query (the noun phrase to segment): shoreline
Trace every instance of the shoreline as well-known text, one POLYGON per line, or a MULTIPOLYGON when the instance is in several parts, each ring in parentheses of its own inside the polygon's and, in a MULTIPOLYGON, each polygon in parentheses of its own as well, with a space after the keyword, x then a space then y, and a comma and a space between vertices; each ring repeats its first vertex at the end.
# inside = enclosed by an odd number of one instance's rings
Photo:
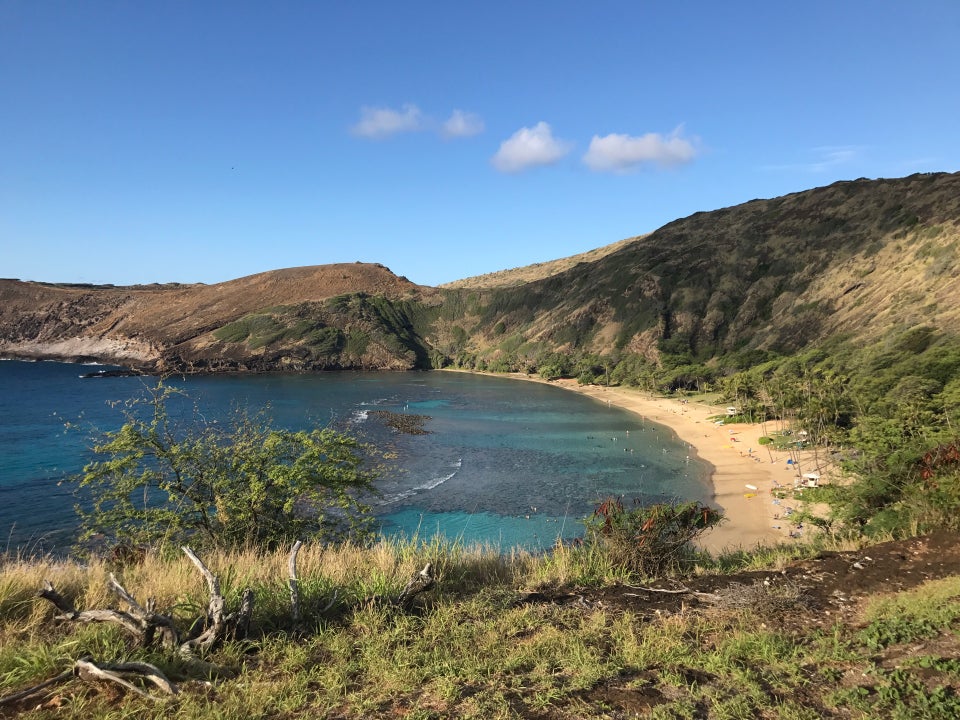
POLYGON ((741 549, 747 550, 790 542, 793 525, 781 512, 794 504, 788 499, 774 505, 773 489, 781 487, 792 489, 795 472, 787 462, 790 454, 760 445, 761 426, 757 424, 733 423, 718 425, 707 418, 725 413, 725 409, 700 402, 650 396, 637 389, 618 387, 584 386, 572 379, 548 381, 535 376, 512 373, 477 373, 551 385, 636 414, 670 429, 712 468, 709 479, 712 489, 710 504, 724 511, 725 521, 705 534, 697 543, 699 547, 714 554, 741 549))

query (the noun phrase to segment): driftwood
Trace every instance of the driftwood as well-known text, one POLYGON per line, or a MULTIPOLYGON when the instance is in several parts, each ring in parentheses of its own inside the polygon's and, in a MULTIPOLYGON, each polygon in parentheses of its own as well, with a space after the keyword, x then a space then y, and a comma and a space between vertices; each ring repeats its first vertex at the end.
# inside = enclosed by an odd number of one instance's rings
POLYGON ((413 575, 401 593, 393 603, 405 610, 409 608, 412 603, 413 599, 416 595, 432 588, 435 583, 435 577, 432 564, 428 562, 423 569, 413 575))
POLYGON ((12 704, 32 696, 49 687, 77 677, 86 682, 102 681, 116 684, 144 698, 155 700, 160 699, 130 682, 130 679, 138 678, 148 681, 157 687, 164 695, 173 696, 179 692, 177 688, 157 666, 142 662, 132 662, 108 665, 95 663, 91 658, 85 657, 76 661, 70 669, 46 681, 27 689, 0 699, 0 706, 12 704))

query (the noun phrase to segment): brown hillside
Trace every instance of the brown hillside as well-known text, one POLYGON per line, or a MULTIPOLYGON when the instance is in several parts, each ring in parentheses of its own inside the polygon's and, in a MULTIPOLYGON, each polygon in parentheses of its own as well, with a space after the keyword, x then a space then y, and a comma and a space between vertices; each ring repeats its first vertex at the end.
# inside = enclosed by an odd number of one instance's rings
POLYGON ((162 327, 164 339, 174 343, 179 343, 251 313, 268 307, 322 301, 335 296, 357 292, 380 295, 395 299, 417 295, 426 289, 395 275, 382 265, 356 263, 312 266, 269 271, 214 285, 201 285, 178 288, 163 295, 132 293, 128 316, 120 319, 115 329, 129 334, 150 332, 162 327))
POLYGON ((150 366, 156 363, 165 349, 201 336, 232 321, 268 307, 322 301, 339 295, 361 292, 396 299, 429 296, 435 292, 397 276, 380 264, 344 263, 269 271, 214 285, 158 285, 125 287, 66 285, 0 280, 0 353, 17 357, 56 357, 70 359, 91 358, 150 366))

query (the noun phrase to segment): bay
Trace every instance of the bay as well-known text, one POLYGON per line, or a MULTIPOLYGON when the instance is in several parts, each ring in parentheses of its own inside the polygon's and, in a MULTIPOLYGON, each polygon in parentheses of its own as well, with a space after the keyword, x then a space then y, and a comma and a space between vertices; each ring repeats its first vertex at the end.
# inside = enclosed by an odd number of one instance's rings
MULTIPOLYGON (((582 521, 603 498, 613 495, 650 502, 665 499, 707 499, 710 466, 697 459, 671 431, 627 412, 552 386, 504 378, 449 372, 346 372, 342 373, 187 376, 166 381, 184 390, 209 421, 224 416, 234 408, 267 409, 277 425, 294 429, 331 425, 355 434, 390 453, 392 461, 376 484, 380 493, 372 502, 383 535, 430 537, 436 533, 469 544, 481 542, 506 550, 516 547, 537 550, 583 533, 582 521), (427 415, 425 435, 403 435, 381 424, 370 410, 427 415)), ((76 531, 74 486, 69 480, 90 460, 89 445, 98 432, 115 429, 124 421, 115 403, 144 393, 152 378, 112 377, 81 379, 80 375, 100 368, 52 362, 33 363, 0 361, 0 529, 8 550, 45 551, 69 546, 76 531)))

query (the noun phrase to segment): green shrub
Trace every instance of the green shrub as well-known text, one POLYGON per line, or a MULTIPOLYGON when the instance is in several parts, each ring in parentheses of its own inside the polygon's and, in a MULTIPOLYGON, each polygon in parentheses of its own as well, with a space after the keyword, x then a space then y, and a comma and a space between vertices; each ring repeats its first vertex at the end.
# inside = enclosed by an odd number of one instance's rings
POLYGON ((677 504, 661 503, 643 506, 637 500, 634 507, 627 510, 619 498, 609 498, 602 502, 585 522, 586 528, 584 544, 601 548, 607 555, 611 564, 639 576, 659 576, 675 572, 693 555, 691 542, 723 519, 721 512, 696 502, 677 504))

